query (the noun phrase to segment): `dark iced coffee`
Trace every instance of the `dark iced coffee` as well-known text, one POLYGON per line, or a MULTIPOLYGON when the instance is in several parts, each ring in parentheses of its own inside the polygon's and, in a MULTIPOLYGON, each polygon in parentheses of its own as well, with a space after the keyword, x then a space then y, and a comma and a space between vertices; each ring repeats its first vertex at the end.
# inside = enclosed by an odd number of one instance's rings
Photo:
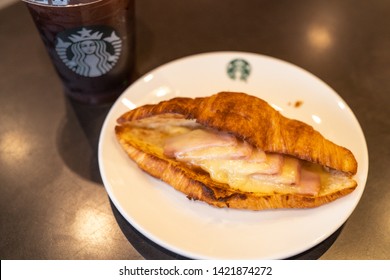
POLYGON ((134 57, 133 49, 134 41, 134 0, 103 0, 97 1, 89 0, 31 0, 26 2, 28 7, 57 71, 63 82, 66 94, 79 101, 86 103, 96 104, 114 101, 125 88, 129 85, 134 57))

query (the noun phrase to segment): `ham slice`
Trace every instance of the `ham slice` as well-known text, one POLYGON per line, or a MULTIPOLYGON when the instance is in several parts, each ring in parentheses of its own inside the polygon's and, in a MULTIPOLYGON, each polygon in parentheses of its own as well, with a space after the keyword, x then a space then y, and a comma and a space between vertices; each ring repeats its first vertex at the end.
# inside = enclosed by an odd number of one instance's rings
POLYGON ((179 160, 187 162, 197 162, 202 160, 223 159, 246 159, 252 162, 262 162, 266 160, 266 156, 264 152, 260 150, 254 150, 248 143, 238 140, 234 137, 226 133, 218 133, 198 129, 170 138, 166 142, 164 148, 164 154, 169 157, 174 157, 179 160))
POLYGON ((297 185, 298 193, 303 194, 313 195, 317 195, 319 193, 321 186, 320 175, 312 171, 307 170, 303 168, 301 170, 300 183, 297 185))
POLYGON ((301 168, 300 161, 297 159, 289 157, 284 157, 284 159, 281 155, 277 155, 282 158, 282 162, 280 165, 280 172, 276 173, 272 173, 268 174, 260 171, 252 175, 254 179, 269 183, 278 184, 287 184, 289 185, 298 184, 300 180, 300 172, 301 168))

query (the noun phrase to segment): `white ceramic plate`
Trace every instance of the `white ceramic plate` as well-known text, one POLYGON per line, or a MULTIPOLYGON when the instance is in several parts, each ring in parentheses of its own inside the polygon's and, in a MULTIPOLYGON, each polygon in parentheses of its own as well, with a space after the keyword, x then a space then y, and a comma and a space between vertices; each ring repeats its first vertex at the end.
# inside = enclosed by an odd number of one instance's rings
POLYGON ((109 195, 114 204, 127 221, 148 238, 171 251, 190 258, 203 259, 281 259, 296 255, 318 244, 337 230, 350 216, 360 199, 365 186, 368 170, 368 152, 363 132, 353 113, 345 102, 326 84, 311 74, 296 66, 274 58, 256 54, 237 52, 217 52, 196 55, 180 59, 159 67, 141 78, 128 88, 113 106, 106 119, 101 132, 99 147, 99 164, 104 184, 109 195), (218 209, 202 203, 188 200, 185 195, 176 191, 171 187, 144 173, 130 160, 115 139, 114 130, 117 118, 125 111, 146 103, 154 103, 177 96, 207 96, 221 91, 240 91, 255 95, 269 102, 285 116, 298 119, 311 125, 329 139, 350 149, 354 154, 359 164, 357 176, 358 187, 353 193, 329 204, 313 209, 252 211, 229 209, 218 209))

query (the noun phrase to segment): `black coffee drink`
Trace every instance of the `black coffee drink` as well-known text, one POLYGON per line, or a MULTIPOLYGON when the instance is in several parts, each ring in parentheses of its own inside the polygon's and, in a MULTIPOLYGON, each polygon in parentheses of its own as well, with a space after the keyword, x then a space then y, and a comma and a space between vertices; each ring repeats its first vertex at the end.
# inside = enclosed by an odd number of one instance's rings
POLYGON ((125 88, 129 85, 134 57, 134 0, 103 0, 97 1, 89 0, 31 0, 26 2, 28 8, 57 71, 63 82, 65 89, 65 93, 74 99, 84 103, 97 104, 114 101, 125 88))

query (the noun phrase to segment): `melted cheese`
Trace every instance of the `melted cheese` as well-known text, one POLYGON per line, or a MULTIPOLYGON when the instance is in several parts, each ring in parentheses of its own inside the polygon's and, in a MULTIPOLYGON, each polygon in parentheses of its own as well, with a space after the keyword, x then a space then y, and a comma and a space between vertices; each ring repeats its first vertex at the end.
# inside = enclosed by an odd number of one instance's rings
POLYGON ((292 157, 268 153, 254 148, 247 143, 239 140, 229 134, 212 131, 192 126, 180 125, 167 128, 160 128, 168 135, 162 148, 165 156, 173 157, 180 161, 199 167, 208 172, 213 180, 228 185, 232 188, 243 192, 270 193, 295 193, 309 195, 316 195, 330 191, 341 184, 346 186, 353 184, 353 180, 342 174, 338 174, 324 170, 321 166, 303 161, 292 157))
POLYGON ((216 148, 232 147, 237 146, 237 142, 236 138, 226 133, 219 133, 217 134, 210 131, 200 129, 196 129, 187 133, 181 134, 167 139, 165 144, 164 151, 167 156, 181 157, 185 158, 185 154, 190 154, 195 152, 210 148, 216 148))
POLYGON ((259 172, 255 172, 252 176, 253 179, 261 181, 265 181, 270 183, 281 184, 287 184, 291 185, 294 184, 298 184, 300 180, 300 174, 301 170, 300 165, 300 161, 297 159, 289 157, 285 157, 279 156, 282 158, 282 162, 280 172, 273 174, 266 174, 259 172))

